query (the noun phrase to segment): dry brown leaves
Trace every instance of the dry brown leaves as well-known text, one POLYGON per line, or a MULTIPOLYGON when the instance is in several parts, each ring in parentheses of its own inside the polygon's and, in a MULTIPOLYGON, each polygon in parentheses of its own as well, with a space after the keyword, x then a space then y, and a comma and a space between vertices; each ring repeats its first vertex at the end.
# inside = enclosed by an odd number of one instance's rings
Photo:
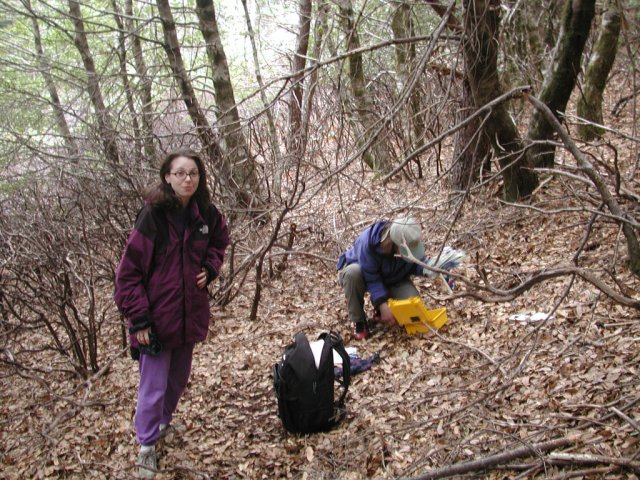
MULTIPOLYGON (((341 292, 336 283, 333 261, 362 227, 380 216, 393 214, 407 206, 424 222, 430 253, 435 254, 454 216, 441 183, 399 181, 373 188, 367 177, 342 185, 340 203, 328 192, 311 199, 295 218, 299 233, 286 271, 278 278, 266 279, 257 322, 248 321, 254 282, 244 285, 244 294, 224 311, 215 310, 209 339, 196 350, 191 380, 174 419, 184 431, 161 449, 159 478, 302 479, 350 479, 411 477, 427 470, 550 439, 576 435, 570 452, 638 459, 640 395, 640 323, 637 312, 615 304, 591 285, 564 277, 540 284, 511 302, 483 303, 468 297, 449 299, 429 281, 417 279, 428 305, 448 308, 449 322, 437 335, 408 336, 400 331, 380 330, 369 341, 357 345, 361 357, 381 352, 382 363, 353 378, 348 398, 348 418, 332 432, 301 438, 284 433, 277 416, 269 371, 284 347, 301 328, 311 337, 327 329, 339 330, 348 345, 353 345, 341 292), (529 324, 510 320, 510 315, 526 312, 548 312, 557 305, 554 318, 543 323, 529 324), (626 414, 636 427, 613 410, 626 414)), ((0 459, 2 478, 131 478, 137 447, 131 422, 135 406, 137 364, 126 358, 118 358, 109 372, 65 399, 59 393, 74 391, 74 380, 52 375, 47 388, 3 366, 0 394, 0 459)), ((503 205, 494 197, 476 196, 469 201, 446 242, 469 252, 468 264, 459 272, 478 282, 477 268, 485 269, 488 279, 501 289, 516 285, 531 271, 569 263, 586 230, 589 214, 578 212, 552 214, 503 205)), ((601 268, 615 269, 618 279, 637 297, 638 283, 623 267, 624 246, 613 223, 597 222, 579 262, 609 281, 601 268)), ((486 478, 551 477, 562 468, 532 457, 502 470, 477 474, 486 478)), ((553 180, 536 196, 536 206, 548 210, 578 205, 575 189, 564 180, 553 180)), ((629 469, 612 471, 607 478, 637 478, 629 469)), ((116 355, 116 340, 105 358, 116 355)), ((459 281, 458 294, 469 287, 459 281)))

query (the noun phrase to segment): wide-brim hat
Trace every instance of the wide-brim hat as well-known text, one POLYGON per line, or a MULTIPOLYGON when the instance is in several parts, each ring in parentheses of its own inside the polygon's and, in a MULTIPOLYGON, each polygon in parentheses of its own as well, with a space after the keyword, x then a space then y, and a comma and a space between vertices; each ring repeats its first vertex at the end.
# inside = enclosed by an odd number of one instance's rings
POLYGON ((389 235, 392 241, 398 248, 401 256, 409 259, 412 257, 420 262, 425 256, 425 247, 421 237, 421 229, 420 224, 412 217, 408 216, 406 217, 401 217, 392 221, 389 230, 389 235))

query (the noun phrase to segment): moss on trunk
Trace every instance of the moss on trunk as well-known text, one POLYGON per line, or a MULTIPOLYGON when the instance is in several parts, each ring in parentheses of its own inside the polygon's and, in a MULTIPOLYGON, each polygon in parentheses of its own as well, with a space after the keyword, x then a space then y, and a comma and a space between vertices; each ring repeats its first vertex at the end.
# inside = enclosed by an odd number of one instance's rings
MULTIPOLYGON (((500 95, 502 90, 497 67, 498 52, 499 0, 465 0, 463 4, 465 9, 464 38, 465 72, 471 88, 475 109, 485 105, 500 95)), ((499 158, 504 184, 503 193, 505 200, 514 201, 529 196, 538 184, 537 177, 534 172, 525 168, 526 152, 514 122, 507 109, 505 103, 494 106, 485 127, 485 133, 492 143, 494 152, 499 158)))
MULTIPOLYGON (((576 82, 581 64, 581 58, 595 12, 595 0, 567 0, 563 11, 561 31, 552 63, 546 74, 539 98, 557 115, 564 112, 576 82)), ((533 142, 537 142, 531 148, 532 165, 550 168, 554 166, 555 147, 544 142, 553 139, 554 131, 549 123, 540 112, 536 111, 533 116, 527 137, 533 142)))
MULTIPOLYGON (((390 155, 385 145, 376 138, 369 140, 365 138, 367 133, 375 131, 379 120, 376 115, 373 100, 367 89, 363 66, 363 57, 361 52, 349 54, 348 61, 348 73, 355 113, 357 120, 353 125, 358 135, 358 146, 365 149, 362 154, 363 161, 373 170, 379 172, 390 172, 392 163, 390 155)), ((348 52, 354 52, 360 48, 360 44, 351 0, 339 0, 339 11, 340 23, 345 36, 345 47, 348 52)))
MULTIPOLYGON (((608 77, 616 57, 621 24, 621 14, 615 1, 608 1, 607 10, 603 13, 600 31, 586 72, 583 89, 577 105, 577 112, 579 116, 593 123, 603 124, 602 108, 603 94, 608 77)), ((605 133, 602 128, 589 124, 580 124, 578 130, 580 137, 588 141, 605 133)))

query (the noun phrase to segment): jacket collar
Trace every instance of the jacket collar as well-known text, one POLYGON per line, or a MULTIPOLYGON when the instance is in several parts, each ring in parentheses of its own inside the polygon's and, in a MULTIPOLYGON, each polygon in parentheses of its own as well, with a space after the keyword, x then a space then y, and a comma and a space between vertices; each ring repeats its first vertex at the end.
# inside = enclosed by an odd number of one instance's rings
POLYGON ((197 201, 192 197, 188 206, 187 207, 190 213, 190 217, 193 223, 198 224, 205 223, 202 215, 199 208, 197 201))
MULTIPOLYGON (((191 225, 201 225, 205 223, 204 219, 200 211, 198 204, 196 200, 192 198, 187 206, 185 210, 186 218, 185 220, 187 229, 191 225)), ((175 222, 174 215, 171 215, 169 211, 165 211, 167 220, 168 222, 173 223, 175 222)))

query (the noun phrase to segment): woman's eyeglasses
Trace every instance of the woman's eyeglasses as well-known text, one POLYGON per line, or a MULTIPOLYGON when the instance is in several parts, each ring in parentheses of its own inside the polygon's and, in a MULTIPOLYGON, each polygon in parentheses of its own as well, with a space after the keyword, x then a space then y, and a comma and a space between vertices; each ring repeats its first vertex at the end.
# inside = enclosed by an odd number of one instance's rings
POLYGON ((171 174, 175 176, 177 179, 182 181, 186 179, 187 176, 196 180, 200 177, 199 171, 186 172, 181 170, 176 172, 171 172, 171 174))

